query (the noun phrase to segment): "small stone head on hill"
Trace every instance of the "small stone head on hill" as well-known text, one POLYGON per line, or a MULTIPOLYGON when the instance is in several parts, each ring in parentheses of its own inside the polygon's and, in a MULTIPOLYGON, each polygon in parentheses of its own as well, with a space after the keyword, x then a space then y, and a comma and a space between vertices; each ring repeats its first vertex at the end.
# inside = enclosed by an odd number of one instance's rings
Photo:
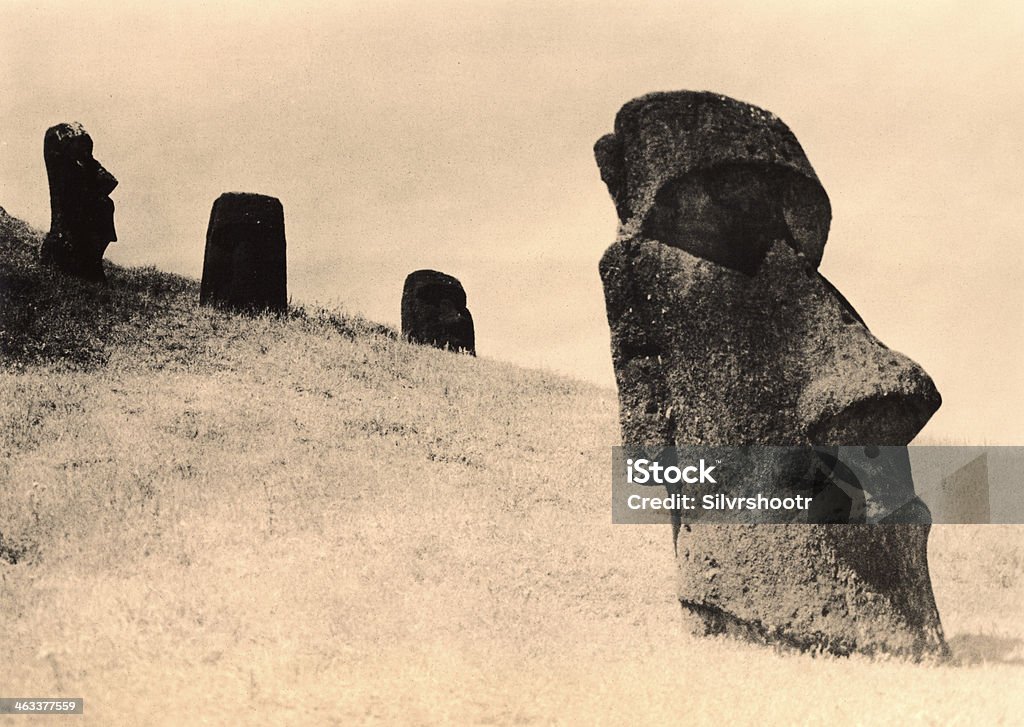
POLYGON ((413 342, 450 350, 465 352, 475 356, 475 335, 473 319, 467 307, 466 294, 460 282, 452 276, 432 270, 418 270, 408 275, 404 285, 401 305, 402 333, 404 337, 413 342))
POLYGON ((72 275, 95 281, 106 281, 101 259, 109 243, 116 240, 113 217, 114 205, 109 196, 119 182, 93 156, 93 140, 79 123, 62 123, 48 129, 44 138, 44 157, 50 189, 51 211, 51 226, 40 251, 41 261, 72 275))
MULTIPOLYGON (((832 217, 828 198, 796 137, 780 119, 762 109, 712 93, 654 93, 626 103, 615 118, 615 131, 597 141, 594 154, 619 215, 618 238, 601 260, 624 443, 645 447, 697 445, 780 445, 790 447, 809 445, 907 445, 941 404, 933 382, 917 363, 881 344, 846 300, 818 271, 832 217)), ((884 515, 903 525, 694 526, 677 529, 681 602, 703 631, 735 630, 771 640, 842 653, 884 651, 915 656, 945 649, 927 567, 928 510, 915 495, 905 455, 864 487, 895 509, 884 515)), ((781 477, 761 483, 767 494, 796 494, 792 480, 781 477)))
POLYGON ((250 313, 287 311, 288 301, 285 227, 283 205, 277 198, 259 194, 231 192, 222 194, 213 204, 207 234, 200 297, 200 303, 250 313))

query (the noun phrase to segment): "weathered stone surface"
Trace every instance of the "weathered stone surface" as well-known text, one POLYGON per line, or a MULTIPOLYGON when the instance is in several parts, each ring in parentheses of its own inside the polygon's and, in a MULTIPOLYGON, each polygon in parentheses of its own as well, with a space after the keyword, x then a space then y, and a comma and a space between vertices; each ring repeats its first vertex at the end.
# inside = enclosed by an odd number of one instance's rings
MULTIPOLYGON (((682 92, 646 96, 626 104, 616 118, 615 134, 601 138, 594 150, 620 215, 620 235, 601 260, 624 443, 649 447, 697 445, 906 445, 941 404, 935 385, 919 366, 875 339, 846 300, 816 271, 828 231, 829 202, 795 137, 780 120, 763 110, 713 94, 682 92)), ((730 632, 761 640, 840 653, 883 652, 914 657, 944 654, 946 648, 929 578, 926 550, 930 519, 926 507, 914 496, 908 463, 898 457, 873 466, 879 479, 896 482, 875 505, 893 509, 881 514, 894 525, 685 525, 675 528, 680 600, 690 625, 699 633, 730 632)), ((848 522, 863 522, 863 503, 845 503, 848 522)), ((785 493, 788 480, 765 484, 785 493)))
POLYGON ((50 189, 51 211, 51 227, 43 242, 40 252, 40 261, 75 276, 97 281, 106 281, 101 259, 109 243, 116 240, 113 217, 114 205, 109 196, 119 183, 93 156, 93 140, 79 123, 64 123, 48 128, 44 138, 44 157, 50 189))
POLYGON ((285 311, 287 307, 287 285, 286 248, 283 207, 278 199, 265 195, 246 193, 224 193, 214 202, 208 227, 200 299, 201 304, 216 305, 242 311, 285 311))
POLYGON ((402 333, 409 341, 455 351, 463 351, 475 356, 475 337, 473 319, 466 305, 466 294, 460 282, 452 276, 432 270, 418 270, 408 275, 404 283, 401 307, 402 333))

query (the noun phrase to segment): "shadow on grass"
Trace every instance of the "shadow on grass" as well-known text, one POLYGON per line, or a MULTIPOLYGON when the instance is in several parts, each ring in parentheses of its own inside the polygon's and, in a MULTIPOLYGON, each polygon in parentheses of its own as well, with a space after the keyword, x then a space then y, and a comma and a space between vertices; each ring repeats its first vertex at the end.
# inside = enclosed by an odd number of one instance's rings
POLYGON ((953 663, 959 666, 968 666, 986 663, 1024 666, 1024 640, 1015 638, 995 636, 982 634, 960 634, 948 640, 953 663))
MULTIPOLYGON (((0 364, 17 368, 43 364, 75 369, 91 369, 106 366, 113 350, 127 351, 136 364, 145 368, 184 367, 192 369, 219 365, 210 357, 208 342, 229 335, 246 335, 245 316, 198 306, 199 281, 149 268, 125 268, 105 262, 108 285, 83 281, 38 264, 38 251, 43 235, 0 209, 0 364)), ((330 329, 349 338, 376 335, 397 338, 393 329, 361 319, 323 310, 308 313, 303 307, 293 307, 280 318, 298 322, 311 331, 330 329)))
POLYGON ((85 369, 106 365, 111 347, 136 343, 141 333, 149 330, 162 318, 168 317, 175 302, 198 290, 198 284, 185 278, 148 269, 130 270, 107 264, 109 286, 81 280, 38 264, 38 252, 41 234, 0 210, 0 355, 6 365, 29 365, 56 363, 72 368, 85 369))
POLYGON ((3 534, 0 532, 0 560, 3 560, 12 565, 15 565, 22 561, 27 559, 34 551, 33 545, 18 543, 18 544, 5 541, 3 534))

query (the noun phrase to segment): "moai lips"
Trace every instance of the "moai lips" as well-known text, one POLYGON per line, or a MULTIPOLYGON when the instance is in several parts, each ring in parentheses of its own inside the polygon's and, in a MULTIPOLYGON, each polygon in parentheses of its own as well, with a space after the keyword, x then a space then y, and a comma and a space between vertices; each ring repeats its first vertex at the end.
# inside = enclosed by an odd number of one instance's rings
POLYGON ((277 198, 249 193, 224 193, 214 202, 208 227, 200 299, 201 304, 214 305, 246 312, 276 311, 287 311, 287 287, 286 248, 283 206, 277 198))
POLYGON ((113 217, 114 205, 109 196, 119 183, 93 156, 93 140, 79 123, 64 123, 49 128, 44 137, 44 157, 50 190, 51 210, 51 227, 43 242, 40 252, 41 262, 55 267, 66 273, 90 280, 105 282, 102 258, 109 243, 116 240, 113 217))
POLYGON ((460 282, 452 276, 432 270, 418 270, 408 275, 404 283, 401 307, 402 333, 409 341, 455 351, 463 351, 475 356, 475 337, 473 319, 466 306, 466 294, 460 282))
MULTIPOLYGON (((794 135, 779 119, 764 110, 712 93, 675 92, 648 95, 625 104, 616 118, 615 133, 599 139, 594 152, 620 217, 619 236, 601 260, 624 443, 639 446, 734 445, 831 446, 907 445, 942 401, 932 381, 916 363, 882 345, 833 286, 817 272, 832 215, 828 199, 794 135)), ((888 653, 917 658, 947 653, 930 582, 926 549, 931 517, 915 496, 906 459, 896 456, 860 468, 887 482, 884 496, 871 499, 872 519, 897 524, 685 525, 675 528, 680 600, 690 625, 699 633, 733 633, 757 640, 838 653, 888 653)), ((848 522, 865 522, 865 503, 850 500, 828 514, 847 512, 848 522)), ((782 495, 791 485, 785 480, 764 484, 782 495)))

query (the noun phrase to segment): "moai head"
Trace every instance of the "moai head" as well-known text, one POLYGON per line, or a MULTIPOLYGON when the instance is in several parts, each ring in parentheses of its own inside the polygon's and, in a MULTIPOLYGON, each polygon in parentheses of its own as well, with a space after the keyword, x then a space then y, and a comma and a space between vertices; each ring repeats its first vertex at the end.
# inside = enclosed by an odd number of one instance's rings
POLYGON ((283 206, 278 198, 252 193, 224 193, 214 202, 208 227, 199 303, 232 309, 237 311, 257 313, 266 311, 281 312, 287 310, 287 284, 286 245, 283 206))
POLYGON ((626 104, 616 118, 616 133, 601 138, 595 148, 602 175, 615 200, 620 219, 619 242, 611 247, 602 262, 609 318, 616 330, 616 370, 629 391, 631 378, 650 379, 651 358, 678 357, 693 365, 658 368, 673 390, 700 396, 687 420, 662 406, 637 420, 632 409, 624 426, 626 441, 721 443, 907 445, 939 406, 940 398, 930 378, 917 364, 878 342, 846 300, 818 271, 832 215, 828 199, 795 136, 775 115, 716 94, 681 92, 649 95, 626 104), (636 285, 644 286, 644 295, 635 296, 636 285))
POLYGON ((404 283, 401 307, 402 335, 413 342, 456 351, 463 351, 475 356, 475 337, 473 319, 466 305, 466 294, 460 282, 454 277, 432 270, 418 270, 408 275, 404 283))
POLYGON ((93 140, 79 123, 63 123, 47 129, 44 139, 44 157, 50 189, 51 209, 51 227, 41 249, 41 260, 73 275, 99 281, 105 280, 102 264, 102 257, 109 242, 116 240, 113 217, 114 205, 109 196, 119 182, 93 156, 93 140))
MULTIPOLYGON (((643 447, 698 445, 906 445, 941 404, 934 383, 916 363, 882 345, 840 293, 818 271, 832 216, 828 198, 797 140, 782 120, 761 109, 712 93, 655 93, 629 102, 617 114, 614 131, 594 145, 599 168, 618 209, 620 234, 601 260, 624 443, 643 447)), ((680 600, 704 630, 715 631, 740 624, 739 632, 767 630, 783 641, 841 652, 878 650, 915 655, 944 647, 926 568, 927 509, 914 495, 905 453, 870 465, 884 492, 870 506, 893 504, 877 518, 920 524, 895 526, 842 525, 739 526, 709 525, 679 528, 676 542, 680 565, 680 600), (860 624, 847 620, 851 599, 864 601, 860 624), (840 587, 827 559, 840 563, 846 586, 840 587), (891 572, 904 574, 900 583, 891 583, 891 572)), ((783 462, 761 485, 767 494, 792 494, 793 480, 783 474, 806 469, 803 462, 783 462)))

